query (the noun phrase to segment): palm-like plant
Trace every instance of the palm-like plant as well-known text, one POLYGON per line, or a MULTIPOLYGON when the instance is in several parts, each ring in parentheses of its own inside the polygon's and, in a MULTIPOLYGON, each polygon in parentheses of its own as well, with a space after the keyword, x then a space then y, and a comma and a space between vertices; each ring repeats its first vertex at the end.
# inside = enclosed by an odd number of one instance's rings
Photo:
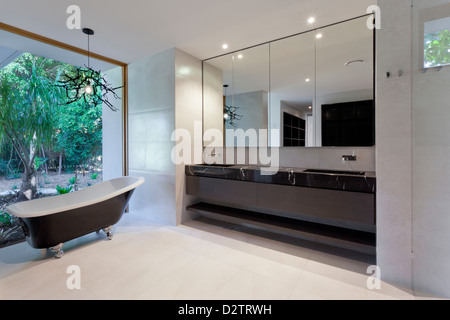
POLYGON ((19 200, 34 199, 37 193, 35 160, 36 151, 44 142, 48 142, 52 138, 57 117, 59 102, 62 97, 61 89, 54 85, 58 80, 61 73, 60 64, 52 60, 38 57, 29 54, 25 54, 0 71, 0 136, 2 141, 7 140, 13 145, 24 167, 24 174, 21 188, 19 192, 19 200))

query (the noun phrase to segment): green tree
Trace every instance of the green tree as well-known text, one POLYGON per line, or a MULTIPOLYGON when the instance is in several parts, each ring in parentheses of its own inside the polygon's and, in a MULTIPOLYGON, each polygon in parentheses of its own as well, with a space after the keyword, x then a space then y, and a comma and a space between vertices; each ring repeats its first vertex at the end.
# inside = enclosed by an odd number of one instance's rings
POLYGON ((35 160, 36 151, 43 144, 52 139, 58 116, 60 102, 63 96, 60 88, 54 87, 62 73, 61 63, 26 53, 0 71, 0 132, 2 140, 8 140, 14 147, 23 165, 24 169, 22 184, 19 194, 19 200, 34 199, 37 193, 35 160))
POLYGON ((102 154, 102 105, 93 106, 87 105, 81 100, 62 107, 58 121, 56 139, 56 148, 64 152, 67 165, 80 165, 95 161, 95 158, 102 154))
POLYGON ((424 39, 425 41, 425 47, 424 51, 425 65, 427 67, 440 66, 450 64, 450 30, 443 30, 435 33, 426 34, 424 39))

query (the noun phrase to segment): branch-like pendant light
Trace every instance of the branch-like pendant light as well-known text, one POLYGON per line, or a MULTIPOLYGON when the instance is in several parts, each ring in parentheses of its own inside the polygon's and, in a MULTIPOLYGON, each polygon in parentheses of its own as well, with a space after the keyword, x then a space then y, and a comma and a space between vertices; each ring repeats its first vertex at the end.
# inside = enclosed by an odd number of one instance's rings
POLYGON ((105 103, 111 110, 116 111, 118 110, 112 103, 108 101, 108 94, 110 93, 117 99, 121 99, 114 91, 124 86, 112 88, 101 73, 101 70, 97 71, 93 70, 90 65, 90 36, 95 34, 91 28, 83 28, 82 32, 88 36, 88 50, 87 54, 88 58, 88 65, 81 68, 76 69, 75 74, 71 74, 65 73, 64 79, 59 81, 58 87, 64 88, 68 99, 66 105, 82 100, 88 105, 95 106, 105 103))

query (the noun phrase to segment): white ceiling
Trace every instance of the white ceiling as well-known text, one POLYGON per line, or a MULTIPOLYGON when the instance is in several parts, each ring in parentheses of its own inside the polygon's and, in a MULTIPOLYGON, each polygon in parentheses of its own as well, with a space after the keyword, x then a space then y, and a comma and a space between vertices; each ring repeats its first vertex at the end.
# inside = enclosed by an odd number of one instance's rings
POLYGON ((130 63, 144 57, 175 47, 201 59, 205 59, 224 53, 221 45, 225 42, 229 44, 229 52, 307 30, 313 28, 306 23, 308 17, 314 15, 317 20, 315 27, 321 26, 365 14, 369 5, 376 3, 376 0, 229 0, 225 1, 211 0, 82 0, 76 1, 60 0, 1 0, 0 18, 1 22, 87 50, 86 36, 79 30, 69 30, 66 25, 69 16, 66 12, 69 5, 76 3, 81 9, 81 26, 94 29, 95 34, 91 39, 91 51, 123 62, 130 63))

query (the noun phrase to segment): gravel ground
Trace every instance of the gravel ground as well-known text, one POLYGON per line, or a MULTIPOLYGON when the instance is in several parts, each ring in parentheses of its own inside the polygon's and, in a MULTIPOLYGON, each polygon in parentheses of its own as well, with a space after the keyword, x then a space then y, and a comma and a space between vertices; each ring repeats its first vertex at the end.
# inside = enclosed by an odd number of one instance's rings
MULTIPOLYGON (((39 174, 38 181, 38 194, 40 191, 39 197, 51 196, 56 194, 56 186, 66 187, 70 185, 69 179, 75 176, 74 172, 69 174, 65 173, 60 175, 50 171, 48 175, 39 174)), ((22 178, 14 179, 7 179, 4 177, 0 177, 0 213, 4 212, 4 208, 8 205, 16 201, 16 194, 19 190, 22 182, 22 178)), ((0 222, 0 248, 9 245, 25 240, 25 236, 19 226, 17 218, 14 218, 12 225, 6 226, 0 222)), ((77 174, 79 188, 84 188, 102 181, 102 173, 99 173, 96 179, 92 179, 91 174, 86 172, 84 177, 82 173, 77 174)))
MULTIPOLYGON (((50 173, 47 175, 39 173, 37 184, 38 184, 38 189, 55 189, 57 185, 62 187, 66 187, 70 184, 69 179, 76 175, 73 173, 63 173, 59 175, 55 172, 48 172, 50 173)), ((0 177, 0 192, 2 192, 21 189, 22 178, 12 179, 7 179, 4 177, 0 177)), ((91 173, 86 172, 84 177, 82 173, 78 173, 78 186, 81 188, 86 188, 89 184, 92 185, 102 181, 102 173, 98 173, 98 175, 95 180, 91 178, 91 173)))

